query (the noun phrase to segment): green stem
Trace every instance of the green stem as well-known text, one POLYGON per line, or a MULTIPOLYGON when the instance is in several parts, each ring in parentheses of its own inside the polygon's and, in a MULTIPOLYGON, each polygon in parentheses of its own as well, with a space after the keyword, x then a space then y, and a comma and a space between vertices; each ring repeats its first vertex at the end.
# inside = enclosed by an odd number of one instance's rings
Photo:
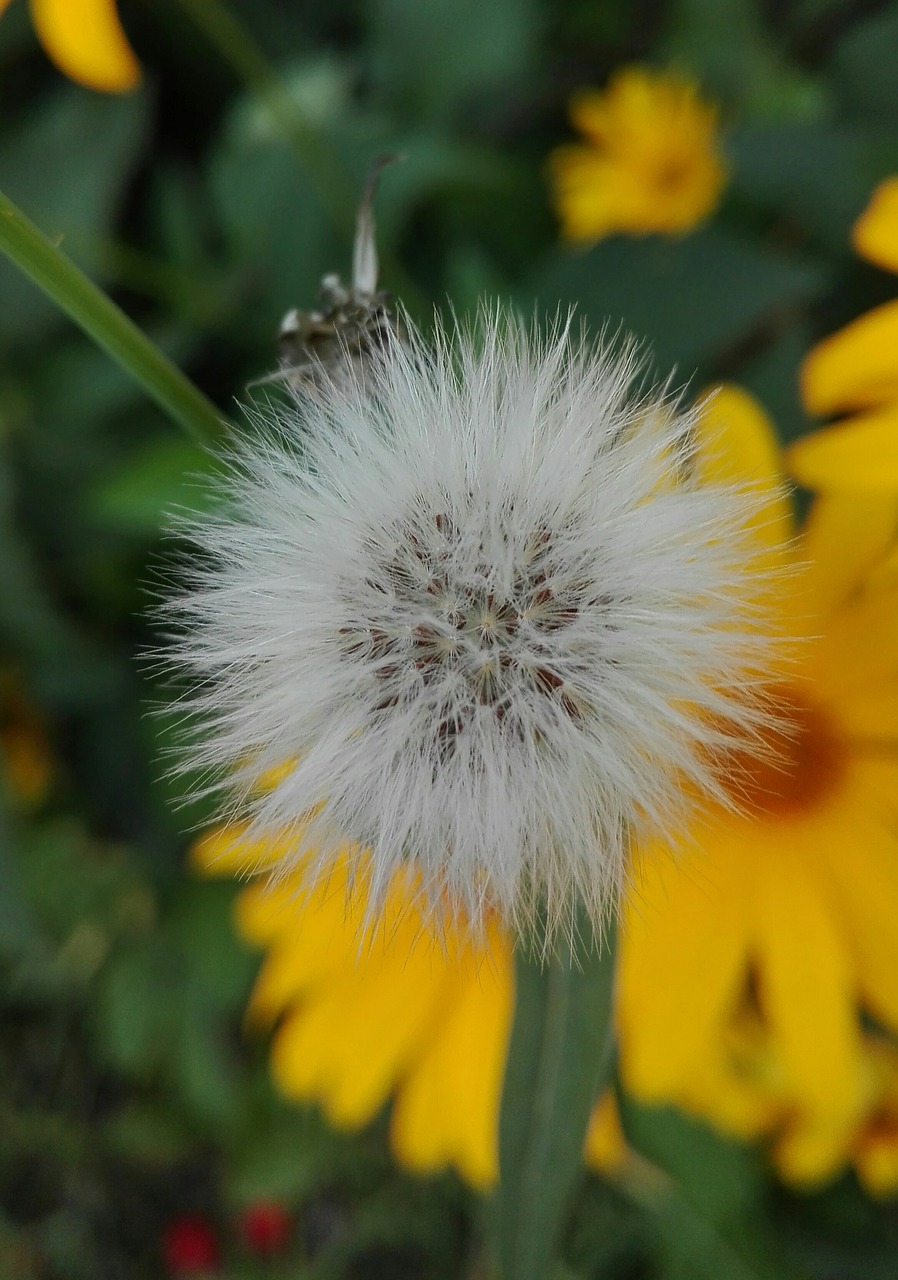
POLYGON ((582 1167, 582 1153, 590 1112, 613 1067, 611 1021, 614 971, 613 930, 605 941, 593 941, 589 922, 581 914, 572 948, 562 945, 547 959, 518 947, 515 972, 516 1004, 500 1117, 500 1184, 494 1208, 494 1249, 500 1280, 543 1280, 550 1274, 571 1190, 582 1167))
POLYGON ((92 339, 101 347, 164 409, 174 421, 200 442, 210 443, 220 436, 225 418, 203 394, 91 280, 0 191, 0 249, 92 339))

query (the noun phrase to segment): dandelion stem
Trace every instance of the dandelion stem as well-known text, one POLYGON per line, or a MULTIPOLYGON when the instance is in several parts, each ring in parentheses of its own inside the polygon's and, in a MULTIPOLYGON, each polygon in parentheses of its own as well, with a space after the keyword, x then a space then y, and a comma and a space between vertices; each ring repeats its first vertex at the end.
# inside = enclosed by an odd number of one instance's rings
POLYGON ((551 1273, 553 1252, 569 1195, 582 1162, 582 1152, 590 1111, 612 1067, 611 1013, 614 961, 611 939, 594 943, 588 921, 581 919, 573 948, 560 947, 548 961, 521 948, 516 957, 516 1007, 500 1117, 500 1178, 495 1221, 495 1250, 501 1280, 542 1280, 551 1273))
POLYGON ((189 434, 201 442, 211 442, 221 434, 224 417, 204 395, 124 313, 100 288, 96 285, 0 191, 0 249, 92 339, 101 347, 189 434))

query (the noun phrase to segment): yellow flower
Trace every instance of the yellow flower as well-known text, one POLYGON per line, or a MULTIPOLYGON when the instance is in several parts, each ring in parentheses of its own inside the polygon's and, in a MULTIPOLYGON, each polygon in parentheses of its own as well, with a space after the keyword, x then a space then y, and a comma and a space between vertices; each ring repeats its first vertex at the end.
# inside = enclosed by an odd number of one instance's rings
MULTIPOLYGON (((783 724, 768 735, 776 756, 766 765, 739 758, 720 763, 739 810, 704 813, 673 859, 666 850, 644 851, 627 908, 620 953, 619 1026, 621 1068, 625 1087, 644 1100, 680 1102, 744 1137, 771 1130, 787 1104, 834 1131, 852 1132, 859 1121, 858 1098, 863 1059, 857 1002, 880 1023, 898 1031, 898 602, 895 577, 867 578, 892 541, 898 502, 867 497, 820 498, 793 546, 771 543, 768 550, 787 572, 779 580, 780 628, 796 645, 769 693, 782 708, 783 724), (745 1015, 747 992, 759 1012, 765 1051, 773 1054, 763 1090, 739 1065, 746 1043, 733 1029, 745 1015)), ((772 433, 747 398, 731 391, 719 395, 709 418, 725 418, 729 437, 743 435, 742 457, 755 460, 751 473, 763 492, 762 466, 769 466, 771 530, 780 531, 788 517, 777 494, 776 454, 772 433)), ((801 1178, 829 1176, 841 1153, 831 1148, 803 1161, 801 1178)))
MULTIPOLYGON (((879 306, 819 342, 808 355, 802 368, 802 392, 807 411, 818 416, 846 415, 836 424, 797 441, 788 452, 789 469, 804 486, 824 490, 853 488, 886 492, 898 489, 898 299, 879 306)), ((853 244, 859 254, 879 266, 898 273, 898 177, 882 182, 853 229, 853 244)))
POLYGON ((11 796, 24 807, 36 807, 46 799, 52 781, 53 763, 49 744, 44 727, 36 711, 11 677, 4 674, 0 678, 0 751, 11 796))
MULTIPOLYGON (((267 952, 247 1013, 251 1023, 277 1024, 272 1051, 273 1076, 285 1097, 319 1104, 335 1126, 354 1129, 370 1121, 394 1092, 390 1136, 395 1155, 406 1167, 423 1173, 452 1165, 475 1187, 488 1188, 497 1176, 497 1118, 513 1005, 513 973, 510 941, 494 919, 487 922, 484 936, 475 943, 461 919, 435 931, 422 914, 412 880, 396 875, 377 926, 365 928, 366 885, 346 882, 346 866, 341 864, 327 883, 309 890, 300 871, 270 886, 259 880, 242 891, 237 901, 237 927, 243 938, 267 952)), ((214 875, 276 863, 278 851, 243 840, 234 828, 210 832, 193 847, 194 863, 214 875)), ((613 1105, 608 1099, 597 1108, 587 1140, 591 1160, 606 1168, 621 1156, 622 1140, 613 1105)))
POLYGON ((679 234, 692 230, 715 209, 725 180, 725 170, 717 145, 717 109, 701 99, 694 83, 636 66, 617 71, 604 92, 585 90, 574 97, 570 107, 571 121, 587 142, 561 146, 550 155, 549 166, 554 202, 565 238, 577 242, 593 242, 616 231, 636 236, 650 233, 679 234))
MULTIPOLYGON (((45 51, 61 71, 77 82, 100 91, 119 93, 134 89, 140 80, 140 67, 120 24, 114 0, 29 0, 33 24, 45 51)), ((0 15, 6 8, 11 0, 0 0, 0 15)))

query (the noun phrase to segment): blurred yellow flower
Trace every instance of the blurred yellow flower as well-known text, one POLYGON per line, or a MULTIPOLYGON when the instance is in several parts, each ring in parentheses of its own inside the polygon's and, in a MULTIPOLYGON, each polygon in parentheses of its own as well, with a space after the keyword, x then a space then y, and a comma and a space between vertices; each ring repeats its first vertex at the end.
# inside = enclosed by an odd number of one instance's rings
MULTIPOLYGON (((412 877, 394 877, 383 914, 375 927, 364 929, 366 885, 348 883, 343 866, 325 884, 309 891, 298 872, 271 885, 259 881, 242 890, 237 902, 237 928, 244 938, 267 952, 248 1010, 251 1022, 277 1025, 271 1054, 275 1080, 285 1097, 318 1103, 335 1126, 354 1129, 370 1121, 394 1093, 390 1137, 395 1155, 406 1167, 424 1173, 452 1166, 473 1186, 486 1189, 497 1177, 497 1118, 513 1005, 513 971, 510 939, 492 919, 482 940, 474 942, 461 919, 435 930, 423 914, 412 877)), ((213 875, 276 863, 277 853, 243 839, 235 828, 222 828, 203 837, 193 848, 194 865, 213 875)), ((587 1140, 587 1158, 607 1168, 623 1155, 623 1143, 611 1098, 597 1106, 587 1140)))
MULTIPOLYGON (((121 27, 114 0, 29 0, 31 15, 36 32, 46 52, 59 69, 72 79, 90 88, 106 92, 121 93, 135 88, 140 79, 140 66, 121 27)), ((11 0, 0 0, 0 15, 6 9, 11 0)))
POLYGON ((617 71, 604 91, 583 90, 572 99, 570 113, 574 126, 586 139, 585 143, 559 146, 549 157, 549 168, 554 202, 566 240, 591 243, 616 232, 639 236, 650 233, 679 234, 692 230, 715 209, 726 177, 717 139, 717 109, 702 99, 693 82, 635 66, 617 71))
POLYGON ((53 773, 53 763, 49 743, 39 716, 12 676, 2 675, 0 679, 0 747, 6 779, 12 798, 25 807, 33 807, 42 803, 49 791, 53 773))
MULTIPOLYGON (((813 489, 860 489, 886 492, 898 489, 898 299, 876 307, 817 344, 809 353, 802 368, 802 394, 807 411, 818 416, 846 415, 838 422, 796 442, 786 456, 791 471, 801 483, 813 489)), ((854 226, 852 238, 857 252, 878 266, 898 273, 898 178, 891 178, 878 186, 868 206, 854 226)))
POLYGON ((898 1031, 898 755, 893 751, 898 723, 898 586, 893 577, 867 575, 892 542, 898 516, 897 500, 832 496, 817 500, 804 530, 791 546, 780 541, 790 519, 783 507, 773 433, 749 397, 731 390, 720 393, 704 421, 722 420, 729 439, 742 437, 740 453, 761 493, 768 487, 768 554, 782 562, 778 590, 781 631, 796 643, 770 694, 782 708, 783 726, 768 733, 777 757, 767 765, 741 758, 720 762, 739 810, 703 814, 673 860, 665 850, 645 851, 628 902, 620 951, 618 1028, 623 1085, 643 1101, 676 1101, 745 1136, 779 1129, 785 1112, 800 1109, 807 1127, 843 1134, 842 1144, 818 1144, 798 1161, 779 1161, 785 1177, 823 1179, 836 1171, 860 1122, 864 1056, 857 1005, 889 1029, 898 1031), (736 1033, 747 1002, 756 1009, 777 1074, 760 1090, 746 1085, 745 1038, 736 1033))

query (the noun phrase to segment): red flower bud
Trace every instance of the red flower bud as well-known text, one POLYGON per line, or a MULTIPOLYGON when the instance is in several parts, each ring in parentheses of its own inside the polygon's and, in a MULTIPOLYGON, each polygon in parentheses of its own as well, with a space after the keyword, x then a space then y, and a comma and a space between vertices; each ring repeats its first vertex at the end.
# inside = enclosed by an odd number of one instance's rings
POLYGON ((220 1263, 220 1252, 213 1229, 205 1218, 197 1214, 185 1214, 172 1219, 167 1225, 163 1234, 162 1249, 165 1263, 169 1271, 179 1276, 198 1275, 217 1271, 220 1263))
POLYGON ((265 1257, 269 1257, 284 1251, 288 1244, 293 1225, 291 1217, 277 1201, 260 1201, 249 1206, 241 1213, 239 1224, 241 1234, 247 1246, 253 1253, 265 1257))

